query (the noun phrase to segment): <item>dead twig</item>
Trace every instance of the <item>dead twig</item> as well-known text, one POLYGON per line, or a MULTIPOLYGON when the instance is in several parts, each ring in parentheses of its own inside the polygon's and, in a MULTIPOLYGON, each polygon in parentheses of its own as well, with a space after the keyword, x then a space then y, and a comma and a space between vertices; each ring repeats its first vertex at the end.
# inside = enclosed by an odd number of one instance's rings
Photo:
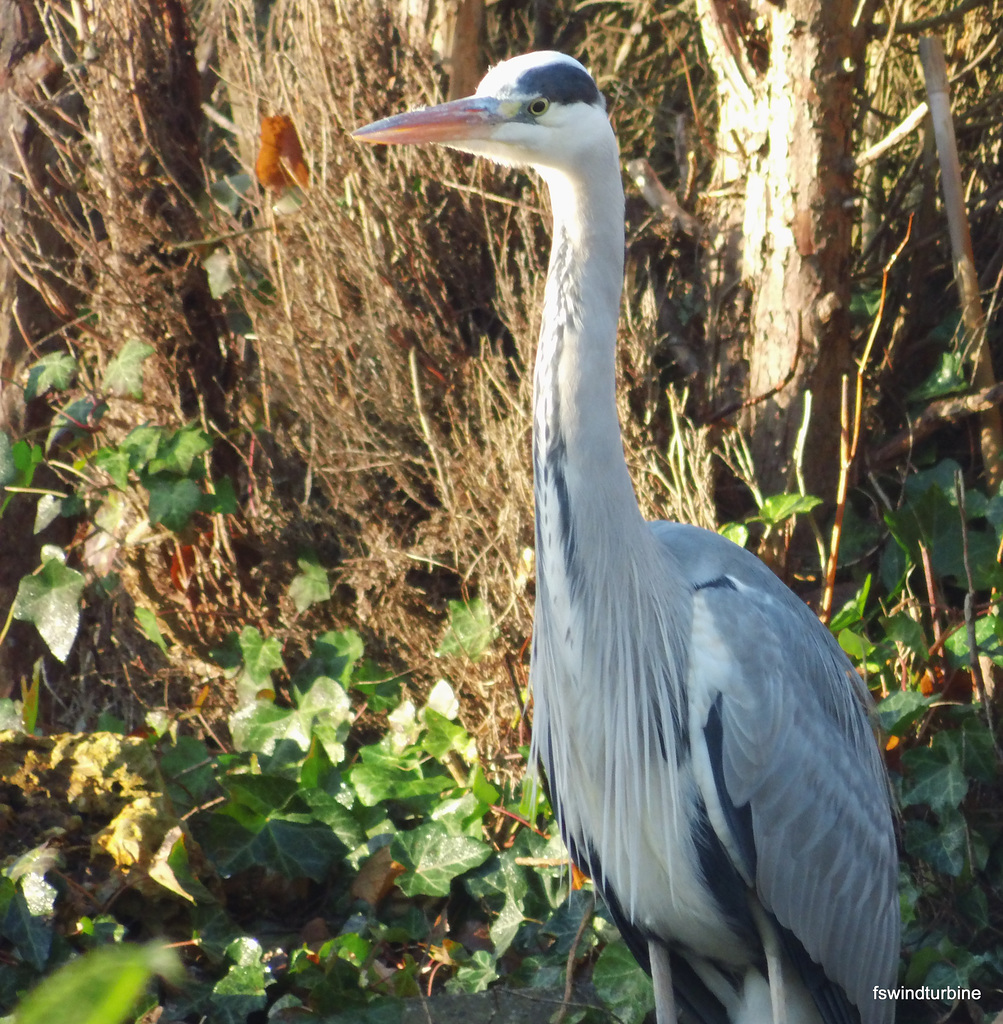
POLYGON ((835 582, 848 489, 850 471, 858 449, 861 428, 864 384, 864 376, 881 322, 887 295, 888 276, 893 265, 905 247, 911 235, 912 221, 911 215, 905 235, 897 248, 887 261, 883 270, 881 294, 877 311, 873 319, 867 342, 857 368, 852 436, 849 429, 848 384, 845 374, 842 381, 840 463, 835 514, 820 613, 821 620, 826 623, 831 619, 835 582))
POLYGON ((647 203, 663 218, 679 226, 688 236, 697 237, 700 233, 701 226, 698 219, 682 208, 675 194, 664 186, 657 176, 647 159, 630 160, 627 165, 628 173, 647 203))
MULTIPOLYGON (((922 62, 941 171, 941 180, 954 264, 955 277, 960 296, 963 320, 975 361, 974 383, 983 390, 992 387, 996 382, 988 347, 985 343, 985 319, 981 304, 969 224, 965 208, 964 191, 950 106, 950 97, 946 64, 940 39, 925 36, 919 43, 920 58, 922 62)), ((984 470, 990 489, 996 489, 1003 475, 1003 421, 996 407, 980 412, 980 439, 984 470)))

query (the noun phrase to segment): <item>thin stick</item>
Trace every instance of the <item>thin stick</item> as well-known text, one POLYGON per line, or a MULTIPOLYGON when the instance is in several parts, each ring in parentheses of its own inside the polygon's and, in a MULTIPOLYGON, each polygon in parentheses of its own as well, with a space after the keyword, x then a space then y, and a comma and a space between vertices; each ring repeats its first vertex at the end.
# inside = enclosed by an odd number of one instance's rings
MULTIPOLYGON (((941 170, 941 180, 954 264, 954 268, 968 340, 975 352, 974 384, 982 390, 996 383, 986 339, 985 319, 981 304, 969 224, 965 208, 964 191, 950 106, 950 97, 946 64, 940 39, 925 36, 919 42, 919 54, 923 67, 931 116, 941 170)), ((1003 478, 1003 422, 999 409, 995 407, 980 413, 980 440, 984 471, 990 488, 995 489, 1003 478)))
POLYGON ((922 122, 929 110, 927 103, 922 102, 894 129, 882 139, 858 155, 854 161, 857 169, 875 160, 888 150, 910 135, 922 122))
POLYGON ((883 272, 880 299, 863 354, 858 362, 856 380, 853 425, 851 435, 849 425, 847 378, 843 376, 842 383, 840 454, 840 470, 837 488, 836 507, 823 593, 820 610, 820 619, 827 624, 831 618, 839 551, 848 490, 849 474, 858 449, 861 429, 865 373, 881 322, 886 299, 889 272, 910 238, 913 219, 910 215, 906 233, 899 245, 886 262, 883 272))

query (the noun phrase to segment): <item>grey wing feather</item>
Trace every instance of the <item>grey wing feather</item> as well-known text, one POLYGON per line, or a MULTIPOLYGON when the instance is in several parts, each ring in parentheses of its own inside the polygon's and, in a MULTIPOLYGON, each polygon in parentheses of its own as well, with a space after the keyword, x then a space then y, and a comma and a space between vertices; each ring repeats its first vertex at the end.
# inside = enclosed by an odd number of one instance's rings
MULTIPOLYGON (((744 816, 725 815, 729 824, 751 820, 756 865, 751 865, 760 902, 855 1003, 865 1024, 890 1022, 894 1004, 873 999, 873 986, 893 987, 897 969, 900 931, 897 888, 897 856, 889 787, 868 717, 869 693, 828 630, 756 557, 714 533, 677 523, 652 523, 652 530, 681 568, 714 628, 714 636, 725 643, 741 678, 720 697, 720 772, 725 791, 719 799, 752 811, 744 816)), ((693 645, 690 677, 701 672, 700 658, 714 658, 693 645)), ((750 837, 732 837, 731 847, 740 849, 750 837)))

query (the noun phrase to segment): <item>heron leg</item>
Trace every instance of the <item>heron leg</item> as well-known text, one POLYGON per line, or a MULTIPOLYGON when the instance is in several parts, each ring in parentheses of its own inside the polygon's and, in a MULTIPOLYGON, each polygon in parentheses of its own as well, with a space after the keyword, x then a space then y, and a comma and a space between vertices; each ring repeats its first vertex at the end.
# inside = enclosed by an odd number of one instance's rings
POLYGON ((650 967, 654 990, 656 1017, 657 1024, 678 1024, 673 986, 669 950, 655 941, 649 941, 650 967))
POLYGON ((750 908, 762 941, 766 961, 772 1011, 772 1024, 787 1024, 787 1002, 782 969, 782 953, 778 933, 757 900, 753 897, 750 901, 750 908))

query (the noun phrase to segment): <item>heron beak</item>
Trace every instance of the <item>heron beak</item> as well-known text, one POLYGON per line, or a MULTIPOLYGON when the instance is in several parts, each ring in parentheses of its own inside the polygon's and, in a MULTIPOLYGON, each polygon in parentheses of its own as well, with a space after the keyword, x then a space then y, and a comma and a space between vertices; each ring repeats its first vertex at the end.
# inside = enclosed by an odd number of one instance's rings
POLYGON ((510 104, 486 97, 469 97, 427 108, 395 115, 365 126, 353 132, 352 136, 362 142, 373 144, 393 144, 454 143, 468 140, 488 138, 495 127, 509 119, 518 108, 518 104, 510 104), (507 110, 510 105, 516 110, 507 110))

